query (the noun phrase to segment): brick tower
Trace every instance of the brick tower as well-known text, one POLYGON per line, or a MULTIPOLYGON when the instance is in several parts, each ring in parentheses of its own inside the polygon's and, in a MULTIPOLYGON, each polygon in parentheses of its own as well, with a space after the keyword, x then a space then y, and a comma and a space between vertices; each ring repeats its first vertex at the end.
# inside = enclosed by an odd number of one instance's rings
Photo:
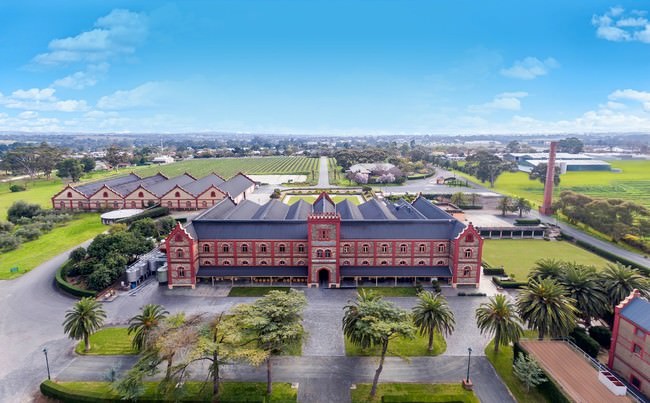
POLYGON ((554 141, 550 143, 549 158, 547 167, 546 178, 544 188, 544 198, 542 206, 540 208, 540 213, 546 215, 550 215, 554 212, 551 207, 552 201, 554 181, 554 176, 556 153, 557 146, 557 142, 554 141))

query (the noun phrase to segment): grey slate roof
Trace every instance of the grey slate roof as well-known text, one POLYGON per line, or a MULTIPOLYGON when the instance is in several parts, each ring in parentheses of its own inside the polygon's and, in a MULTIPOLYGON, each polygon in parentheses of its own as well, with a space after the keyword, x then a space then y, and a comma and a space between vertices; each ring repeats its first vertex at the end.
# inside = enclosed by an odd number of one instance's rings
POLYGON ((334 213, 336 210, 336 206, 325 194, 321 194, 313 204, 313 213, 334 213))
POLYGON ((225 266, 203 266, 199 268, 197 275, 198 277, 219 276, 227 277, 232 276, 240 276, 244 277, 248 276, 259 277, 270 276, 303 277, 307 277, 308 270, 307 266, 225 266))
POLYGON ((353 220, 341 222, 341 239, 415 239, 441 239, 454 238, 463 230, 464 225, 455 219, 449 220, 353 220))
POLYGON ((340 215, 342 220, 359 219, 363 219, 363 216, 360 211, 358 207, 349 199, 344 199, 343 201, 339 202, 336 206, 337 211, 340 215))
POLYGON ((213 173, 208 175, 195 181, 182 186, 182 188, 195 196, 197 196, 205 191, 212 186, 218 187, 225 182, 224 179, 213 173))
POLYGON ((285 218, 289 209, 289 206, 281 201, 274 198, 264 205, 260 207, 257 211, 252 217, 252 219, 274 219, 276 220, 285 218))
POLYGON ((133 173, 128 174, 130 175, 121 176, 116 178, 84 184, 74 188, 87 196, 90 196, 96 192, 105 185, 113 188, 117 186, 136 181, 140 180, 140 177, 133 173))
POLYGON ((369 276, 392 277, 450 277, 452 276, 450 268, 447 266, 418 266, 414 267, 410 266, 340 266, 341 276, 369 276))
POLYGON ((256 183, 244 175, 240 173, 231 178, 220 185, 219 188, 233 197, 235 197, 239 195, 247 189, 256 183))
POLYGON ((437 207, 430 201, 422 197, 418 197, 412 204, 418 211, 426 217, 430 219, 453 219, 455 218, 441 209, 437 207))
POLYGON ((195 220, 202 219, 225 219, 233 208, 237 207, 233 200, 229 198, 225 198, 217 203, 211 208, 205 211, 196 217, 195 216, 195 220))
POLYGON ((646 332, 650 332, 650 302, 638 297, 633 299, 628 303, 623 308, 620 312, 620 315, 633 322, 639 327, 643 328, 646 332))
POLYGON ((153 184, 148 187, 148 190, 157 196, 161 197, 167 193, 172 189, 178 185, 182 187, 195 181, 194 178, 187 174, 183 174, 178 176, 171 178, 165 181, 153 184))
POLYGON ((159 173, 152 176, 146 177, 140 180, 119 185, 111 187, 123 196, 128 195, 140 186, 143 186, 146 190, 150 186, 168 180, 165 176, 159 173))
POLYGON ((251 239, 287 239, 302 240, 307 238, 307 230, 308 226, 306 221, 282 221, 260 220, 252 221, 248 220, 234 221, 204 221, 195 219, 190 225, 192 226, 199 239, 240 239, 244 240, 251 239))
POLYGON ((312 205, 308 203, 303 199, 299 199, 298 201, 290 206, 285 219, 290 220, 306 220, 308 216, 312 211, 312 205))

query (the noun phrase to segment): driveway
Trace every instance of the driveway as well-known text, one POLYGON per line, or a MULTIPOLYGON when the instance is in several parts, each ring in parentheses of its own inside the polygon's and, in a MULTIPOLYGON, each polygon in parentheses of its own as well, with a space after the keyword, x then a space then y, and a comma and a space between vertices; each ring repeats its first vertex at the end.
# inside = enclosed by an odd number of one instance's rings
POLYGON ((328 157, 322 156, 321 155, 320 160, 319 178, 317 188, 323 189, 330 187, 329 176, 328 167, 329 169, 329 164, 328 157))

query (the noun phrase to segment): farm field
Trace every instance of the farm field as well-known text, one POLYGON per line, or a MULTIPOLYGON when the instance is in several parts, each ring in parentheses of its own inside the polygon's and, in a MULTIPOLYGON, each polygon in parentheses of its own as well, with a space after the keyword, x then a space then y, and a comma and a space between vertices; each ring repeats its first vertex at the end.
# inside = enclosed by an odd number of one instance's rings
POLYGON ((570 243, 561 241, 553 242, 529 239, 521 240, 511 240, 485 240, 483 250, 483 260, 493 266, 504 266, 507 275, 514 274, 516 280, 524 281, 537 260, 550 258, 569 261, 587 265, 592 265, 601 270, 609 261, 570 243))
MULTIPOLYGON (((301 200, 305 200, 307 202, 311 204, 316 201, 318 195, 287 195, 283 200, 284 203, 291 205, 301 200)), ((333 203, 338 203, 348 198, 353 204, 358 205, 364 202, 363 198, 358 195, 330 195, 330 198, 335 202, 333 203)))
MULTIPOLYGON (((610 161, 613 169, 619 169, 623 172, 571 172, 561 175, 561 182, 555 193, 556 198, 562 190, 570 190, 594 197, 611 198, 619 198, 636 202, 650 208, 650 161, 610 161)), ((538 181, 528 180, 528 174, 523 172, 509 173, 501 174, 496 181, 494 190, 501 193, 526 198, 540 205, 543 198, 543 184, 538 181)), ((462 173, 457 172, 458 175, 477 181, 476 179, 462 173)))
POLYGON ((59 254, 67 250, 72 248, 85 241, 93 238, 97 235, 107 230, 106 226, 102 224, 99 218, 99 214, 88 213, 80 215, 78 219, 68 222, 65 226, 54 228, 51 232, 44 234, 38 239, 22 244, 18 249, 8 252, 0 254, 0 280, 9 279, 18 277, 59 254), (19 267, 19 273, 10 273, 10 269, 14 267, 19 267))

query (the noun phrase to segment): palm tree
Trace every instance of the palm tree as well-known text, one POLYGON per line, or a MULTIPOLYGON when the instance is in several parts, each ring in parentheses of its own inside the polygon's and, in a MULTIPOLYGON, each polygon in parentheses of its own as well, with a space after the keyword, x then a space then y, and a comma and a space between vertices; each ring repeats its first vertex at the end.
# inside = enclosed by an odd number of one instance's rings
POLYGON ((482 303, 476 311, 476 315, 477 325, 481 332, 494 334, 494 353, 498 352, 499 345, 508 345, 509 343, 518 341, 523 333, 523 330, 516 315, 514 304, 507 300, 506 294, 499 294, 490 298, 487 303, 482 303))
POLYGON ((617 262, 616 264, 608 264, 601 274, 600 278, 605 292, 609 299, 609 303, 612 309, 622 301, 626 297, 630 294, 633 289, 637 289, 647 296, 650 292, 650 286, 645 278, 635 269, 617 262))
POLYGON ((532 207, 531 203, 526 199, 522 197, 518 197, 520 198, 515 199, 514 207, 519 211, 519 217, 522 217, 524 212, 525 213, 527 214, 531 211, 532 207))
POLYGON ((540 279, 542 280, 531 279, 527 287, 522 290, 517 298, 516 304, 520 317, 527 323, 529 328, 538 331, 538 337, 541 341, 547 334, 553 337, 559 337, 567 335, 575 326, 577 309, 575 307, 575 300, 566 296, 567 290, 553 278, 540 279))
POLYGON ((563 268, 565 263, 561 261, 553 259, 539 259, 535 264, 535 265, 528 275, 529 279, 533 279, 540 280, 548 278, 558 279, 563 268))
POLYGON ((436 331, 444 335, 449 335, 453 332, 455 323, 454 315, 449 306, 444 296, 428 291, 423 291, 418 294, 418 303, 413 309, 413 319, 415 325, 418 329, 421 336, 427 334, 429 338, 428 345, 428 351, 433 351, 433 338, 436 331))
POLYGON ((63 323, 65 333, 71 338, 75 340, 83 339, 84 343, 84 351, 90 351, 89 336, 102 326, 106 318, 106 314, 100 303, 91 297, 86 297, 75 303, 72 309, 66 311, 65 319, 63 323))
POLYGON ((608 299, 601 285, 598 281, 598 276, 595 268, 576 264, 569 264, 560 276, 560 283, 564 286, 567 291, 567 295, 576 301, 575 307, 578 309, 578 316, 582 318, 588 328, 590 324, 591 318, 600 316, 606 312, 608 304, 608 299))
POLYGON ((141 307, 141 313, 133 317, 129 321, 128 334, 135 333, 132 342, 134 349, 141 350, 148 347, 150 341, 149 339, 153 330, 156 329, 161 321, 166 318, 169 312, 165 310, 163 306, 155 304, 148 304, 141 307))

